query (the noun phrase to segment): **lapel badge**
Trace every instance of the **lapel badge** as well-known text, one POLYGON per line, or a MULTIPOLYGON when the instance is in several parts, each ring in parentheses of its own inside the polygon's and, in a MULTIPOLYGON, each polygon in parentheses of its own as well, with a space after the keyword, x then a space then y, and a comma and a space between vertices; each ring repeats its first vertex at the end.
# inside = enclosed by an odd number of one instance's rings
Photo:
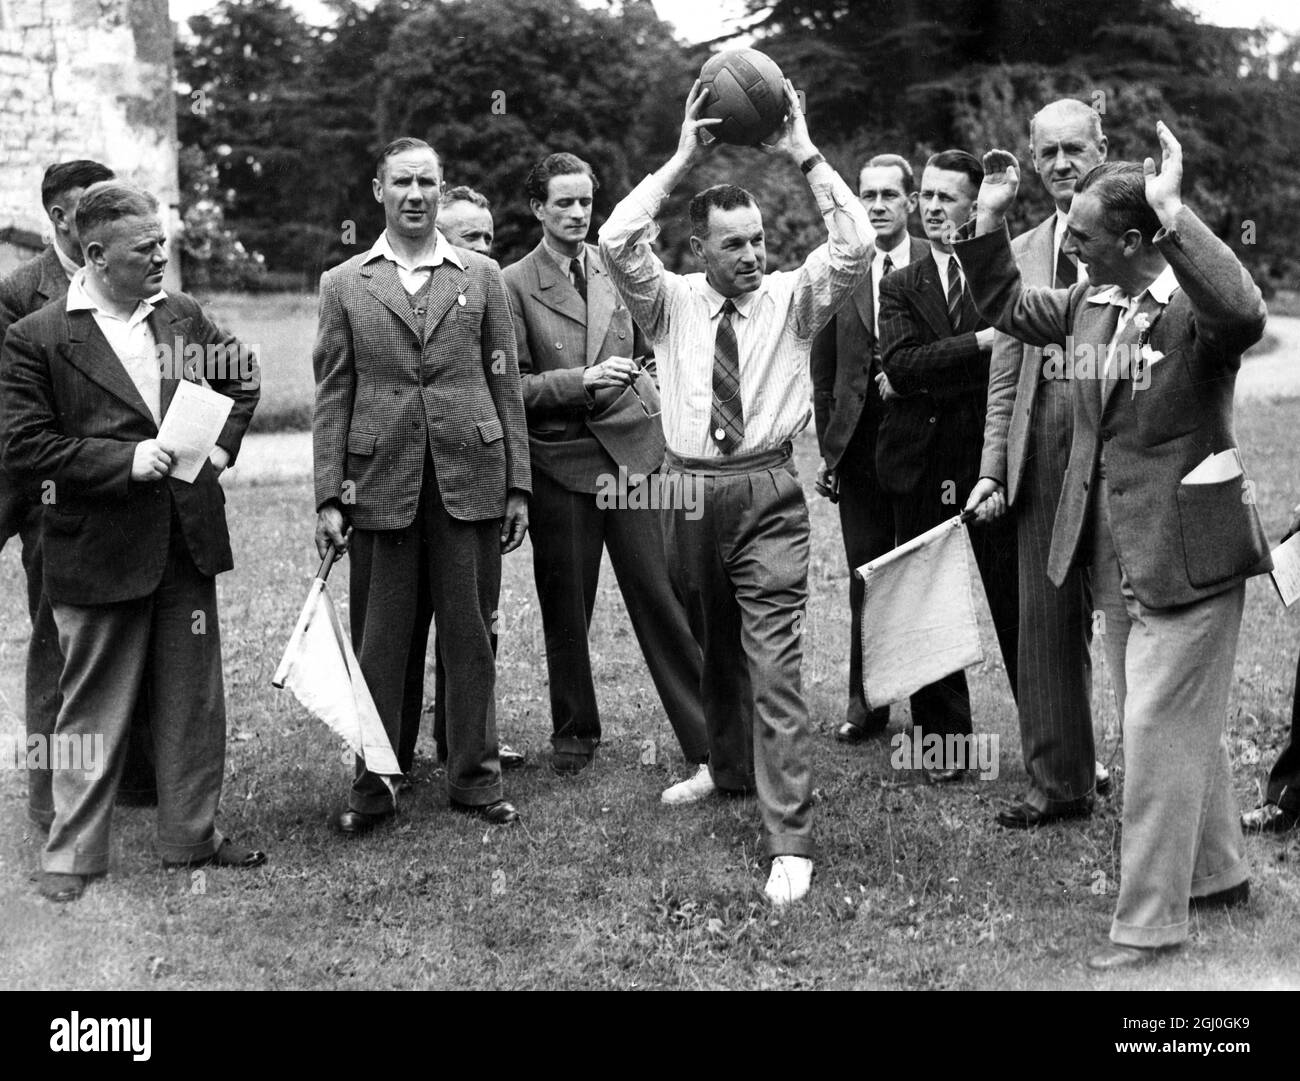
POLYGON ((457 301, 458 305, 462 307, 466 305, 467 301, 465 294, 462 292, 458 294, 457 301))

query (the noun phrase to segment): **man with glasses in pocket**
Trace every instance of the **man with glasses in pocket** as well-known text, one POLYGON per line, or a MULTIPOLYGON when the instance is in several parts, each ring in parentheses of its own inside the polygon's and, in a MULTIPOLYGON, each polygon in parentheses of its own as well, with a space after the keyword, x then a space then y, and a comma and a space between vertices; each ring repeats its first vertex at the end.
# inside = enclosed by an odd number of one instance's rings
POLYGON ((656 494, 664 451, 657 387, 643 363, 650 350, 610 281, 598 248, 586 243, 597 180, 591 166, 571 153, 550 154, 532 169, 524 185, 530 208, 542 227, 542 239, 533 251, 503 272, 512 309, 534 477, 531 525, 535 578, 545 637, 553 726, 552 768, 559 774, 576 774, 591 765, 601 734, 588 641, 602 554, 607 548, 636 635, 664 708, 693 773, 663 793, 664 803, 690 803, 713 792, 701 698, 702 655, 691 634, 684 608, 670 586, 656 494))

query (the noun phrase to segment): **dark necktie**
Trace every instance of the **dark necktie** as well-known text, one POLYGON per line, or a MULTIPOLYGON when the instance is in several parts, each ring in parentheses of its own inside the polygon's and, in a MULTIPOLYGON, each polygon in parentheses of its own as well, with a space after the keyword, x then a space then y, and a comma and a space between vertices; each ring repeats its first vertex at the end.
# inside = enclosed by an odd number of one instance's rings
MULTIPOLYGON (((879 304, 877 299, 874 310, 874 317, 875 325, 873 329, 876 339, 872 346, 873 374, 880 370, 881 353, 878 336, 879 320, 879 304)), ((885 254, 879 278, 882 279, 893 271, 894 265, 889 254, 885 254)))
POLYGON ((956 333, 960 325, 962 286, 960 274, 957 264, 956 259, 950 256, 948 261, 947 272, 947 310, 951 328, 956 333))
POLYGON ((587 301, 587 283, 583 269, 581 260, 578 258, 573 258, 570 265, 574 286, 580 296, 585 304, 587 301))
POLYGON ((737 337, 732 322, 732 315, 736 310, 732 301, 728 298, 724 303, 716 334, 712 380, 711 436, 723 454, 731 454, 744 436, 744 421, 741 394, 737 337))
POLYGON ((1055 286, 1058 289, 1068 288, 1074 285, 1078 279, 1078 267, 1071 257, 1058 247, 1056 255, 1055 286))

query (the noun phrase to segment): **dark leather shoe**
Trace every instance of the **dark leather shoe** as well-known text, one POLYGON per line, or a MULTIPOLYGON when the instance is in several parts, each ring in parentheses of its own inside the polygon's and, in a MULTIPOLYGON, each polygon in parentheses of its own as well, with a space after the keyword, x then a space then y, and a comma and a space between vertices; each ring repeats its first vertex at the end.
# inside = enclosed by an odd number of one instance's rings
POLYGON ((837 742, 852 744, 862 743, 885 734, 887 730, 887 725, 879 726, 862 726, 846 722, 844 722, 835 730, 834 737, 837 742))
POLYGON ((1205 896, 1198 897, 1194 896, 1190 898, 1190 909, 1197 910, 1240 907, 1248 902, 1250 893, 1249 881, 1244 881, 1236 885, 1205 896))
POLYGON ((948 768, 948 769, 926 770, 927 780, 932 784, 949 784, 964 781, 970 771, 964 768, 948 768))
POLYGON ((1296 828, 1300 821, 1300 815, 1288 811, 1275 804, 1264 804, 1241 816, 1241 827, 1248 832, 1271 833, 1284 833, 1296 828))
POLYGON ((93 876, 69 873, 42 872, 39 879, 38 891, 42 897, 56 903, 67 903, 81 899, 88 883, 93 876))
POLYGON ((368 813, 349 809, 342 812, 334 817, 333 824, 338 831, 349 836, 359 836, 368 833, 381 824, 394 816, 395 812, 391 810, 380 813, 368 813))
POLYGON ((499 747, 499 757, 500 765, 503 770, 517 769, 523 767, 526 761, 526 755, 522 752, 516 750, 502 742, 499 747))
POLYGON ((579 773, 591 765, 594 757, 594 753, 559 751, 553 751, 551 759, 551 769, 556 773, 562 775, 573 775, 579 773))
POLYGON ((1087 817, 1092 813, 1092 805, 1088 799, 1073 800, 1049 810, 1040 810, 1028 802, 1022 801, 998 812, 996 820, 999 825, 1011 829, 1032 829, 1063 819, 1087 817))
POLYGON ((461 813, 476 815, 493 825, 507 825, 519 821, 521 816, 512 804, 504 800, 499 800, 489 804, 476 806, 463 804, 453 801, 451 805, 455 810, 461 813))
POLYGON ((1099 971, 1108 971, 1141 966, 1165 957, 1175 950, 1177 946, 1161 947, 1139 947, 1115 944, 1111 944, 1108 948, 1090 958, 1087 963, 1089 968, 1099 971))
POLYGON ((171 869, 182 868, 197 868, 210 866, 240 869, 251 869, 265 864, 268 858, 266 853, 260 850, 246 848, 238 845, 226 838, 214 852, 207 856, 185 861, 164 861, 164 867, 171 869))

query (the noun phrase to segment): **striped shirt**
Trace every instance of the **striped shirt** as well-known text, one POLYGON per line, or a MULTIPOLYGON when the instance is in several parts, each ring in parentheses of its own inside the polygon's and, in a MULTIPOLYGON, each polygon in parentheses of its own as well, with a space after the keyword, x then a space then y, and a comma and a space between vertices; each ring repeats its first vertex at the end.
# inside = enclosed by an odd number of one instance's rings
MULTIPOLYGON (((871 269, 874 231, 860 202, 830 166, 821 162, 808 173, 809 184, 828 228, 829 241, 812 252, 797 270, 766 274, 757 290, 732 298, 738 314, 732 321, 738 342, 744 434, 734 453, 747 453, 780 447, 806 426, 811 416, 810 350, 813 339, 871 269)), ((725 299, 708 284, 703 273, 680 275, 668 272, 650 246, 658 231, 654 220, 667 195, 653 175, 640 183, 615 209, 598 234, 608 273, 637 323, 655 347, 662 402, 662 420, 667 447, 682 457, 712 457, 722 453, 709 436, 715 337, 725 299)))

